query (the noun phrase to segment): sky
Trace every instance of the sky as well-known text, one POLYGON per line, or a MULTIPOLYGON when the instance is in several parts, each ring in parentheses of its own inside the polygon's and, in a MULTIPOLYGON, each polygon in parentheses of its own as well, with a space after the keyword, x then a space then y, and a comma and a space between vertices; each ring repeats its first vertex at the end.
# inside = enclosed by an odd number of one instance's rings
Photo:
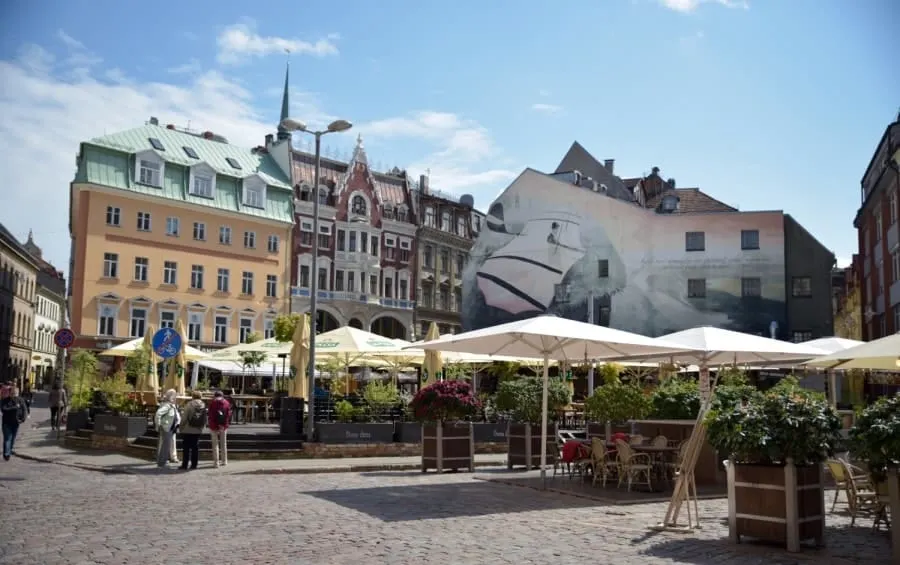
MULTIPOLYGON (((900 106, 900 4, 892 0, 570 0, 556 4, 534 0, 459 0, 450 4, 409 0, 303 2, 275 0, 258 5, 242 2, 209 3, 159 0, 149 10, 114 0, 4 1, 0 7, 0 168, 0 221, 24 241, 30 228, 48 260, 68 272, 68 195, 80 141, 142 125, 153 115, 163 123, 223 134, 233 143, 253 148, 276 129, 286 62, 291 61, 291 116, 317 126, 339 117, 354 122, 353 130, 323 140, 325 156, 348 158, 358 135, 362 136, 371 164, 384 171, 396 166, 415 174, 430 173, 430 186, 455 195, 471 193, 482 210, 526 167, 552 172, 575 139, 600 159, 615 159, 615 172, 624 178, 646 174, 655 166, 680 186, 696 187, 742 210, 783 210, 796 218, 846 265, 858 246, 852 220, 860 204, 860 180, 887 125, 897 117, 900 106)), ((297 137, 294 143, 307 148, 309 140, 297 137)))

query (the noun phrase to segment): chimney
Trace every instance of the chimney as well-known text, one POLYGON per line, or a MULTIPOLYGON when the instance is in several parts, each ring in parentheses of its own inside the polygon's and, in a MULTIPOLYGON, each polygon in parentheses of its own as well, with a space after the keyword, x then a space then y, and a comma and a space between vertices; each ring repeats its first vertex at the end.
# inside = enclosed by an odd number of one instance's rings
POLYGON ((670 188, 675 189, 676 187, 676 181, 674 178, 670 178, 666 181, 670 188))
POLYGON ((203 138, 208 139, 213 139, 214 135, 213 132, 209 131, 205 131, 202 135, 203 138))
POLYGON ((166 129, 170 130, 174 130, 176 129, 174 125, 175 124, 168 124, 166 127, 166 129))
POLYGON ((151 116, 149 120, 150 125, 158 126, 159 124, 158 118, 151 116))
POLYGON ((604 162, 604 166, 607 171, 611 174, 614 174, 614 159, 606 159, 604 162))
POLYGON ((271 146, 274 142, 274 135, 272 134, 266 134, 265 139, 265 143, 266 147, 271 146))
POLYGON ((424 175, 420 175, 419 183, 420 191, 424 194, 429 194, 428 180, 427 176, 423 174, 424 175))
POLYGON ((652 175, 658 175, 660 171, 660 168, 655 166, 652 169, 652 175))

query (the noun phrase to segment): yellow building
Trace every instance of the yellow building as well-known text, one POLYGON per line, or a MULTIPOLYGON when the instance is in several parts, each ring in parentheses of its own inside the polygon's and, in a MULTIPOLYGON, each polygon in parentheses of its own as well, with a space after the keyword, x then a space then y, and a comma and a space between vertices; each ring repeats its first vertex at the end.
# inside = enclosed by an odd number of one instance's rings
POLYGON ((252 331, 272 336, 274 317, 288 311, 292 217, 292 192, 289 181, 264 148, 246 149, 228 144, 225 139, 210 132, 195 134, 160 125, 154 117, 147 125, 81 143, 76 177, 71 186, 70 219, 72 250, 70 311, 77 347, 99 350, 144 335, 147 327, 173 327, 182 319, 191 345, 215 349, 243 341, 252 331))

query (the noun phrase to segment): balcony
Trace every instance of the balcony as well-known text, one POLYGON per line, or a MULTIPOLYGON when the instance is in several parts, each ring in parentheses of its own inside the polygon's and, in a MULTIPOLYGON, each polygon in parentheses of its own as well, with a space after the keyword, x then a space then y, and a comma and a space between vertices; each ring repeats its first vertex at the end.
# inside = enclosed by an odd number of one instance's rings
MULTIPOLYGON (((389 298, 383 298, 373 294, 369 294, 345 291, 329 291, 321 290, 317 292, 317 300, 324 303, 337 302, 351 302, 360 304, 375 305, 385 308, 407 310, 412 310, 415 305, 415 301, 389 298)), ((309 288, 296 287, 292 287, 291 292, 292 297, 299 298, 310 298, 311 293, 309 288)))

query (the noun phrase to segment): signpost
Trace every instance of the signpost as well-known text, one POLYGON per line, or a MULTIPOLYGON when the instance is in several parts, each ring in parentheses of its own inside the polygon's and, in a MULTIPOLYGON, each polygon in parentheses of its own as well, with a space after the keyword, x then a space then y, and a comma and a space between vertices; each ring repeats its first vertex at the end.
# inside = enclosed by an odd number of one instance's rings
POLYGON ((54 333, 54 342, 57 347, 64 349, 69 349, 74 344, 75 338, 74 332, 68 328, 61 328, 54 333))
POLYGON ((182 338, 178 332, 171 328, 162 328, 156 332, 153 336, 151 344, 153 350, 161 359, 170 359, 176 356, 181 349, 182 345, 182 338))

